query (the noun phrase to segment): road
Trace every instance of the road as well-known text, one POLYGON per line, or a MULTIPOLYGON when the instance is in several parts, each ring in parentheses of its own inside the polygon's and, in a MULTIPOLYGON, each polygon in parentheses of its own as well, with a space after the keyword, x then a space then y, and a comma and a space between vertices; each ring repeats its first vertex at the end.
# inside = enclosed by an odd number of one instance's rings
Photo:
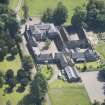
POLYGON ((91 102, 95 102, 93 101, 96 100, 99 102, 103 102, 105 98, 105 91, 104 87, 105 85, 105 81, 103 80, 102 79, 101 74, 100 76, 98 71, 93 71, 95 72, 88 72, 80 73, 81 77, 81 78, 86 89, 91 100, 91 102))

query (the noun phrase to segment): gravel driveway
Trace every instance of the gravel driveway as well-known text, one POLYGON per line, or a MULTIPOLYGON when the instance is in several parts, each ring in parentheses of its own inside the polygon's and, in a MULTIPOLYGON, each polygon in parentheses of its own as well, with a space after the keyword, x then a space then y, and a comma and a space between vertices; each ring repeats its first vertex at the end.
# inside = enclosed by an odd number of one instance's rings
POLYGON ((91 102, 95 102, 93 101, 96 100, 100 102, 103 102, 105 98, 105 82, 104 82, 100 80, 99 79, 99 72, 97 71, 95 72, 85 72, 80 74, 81 76, 81 78, 86 89, 89 96, 91 100, 91 102))

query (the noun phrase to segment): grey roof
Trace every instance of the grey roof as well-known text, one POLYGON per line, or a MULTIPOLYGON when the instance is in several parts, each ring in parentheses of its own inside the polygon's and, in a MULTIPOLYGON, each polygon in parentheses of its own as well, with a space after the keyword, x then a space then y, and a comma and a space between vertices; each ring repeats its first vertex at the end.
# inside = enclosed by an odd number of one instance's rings
POLYGON ((73 54, 72 52, 72 57, 73 59, 80 58, 85 58, 85 57, 84 53, 74 52, 73 54))
POLYGON ((65 71, 67 75, 69 80, 75 79, 79 78, 78 77, 76 73, 72 67, 68 66, 66 68, 65 66, 65 71))
POLYGON ((58 59, 62 67, 66 67, 68 64, 68 62, 64 54, 62 53, 55 53, 55 59, 58 59))
POLYGON ((36 24, 32 26, 29 26, 30 30, 32 34, 45 34, 47 30, 49 34, 50 33, 54 32, 58 33, 58 31, 56 27, 52 24, 46 23, 42 23, 40 24, 36 24))
POLYGON ((53 60, 53 58, 52 54, 39 54, 41 55, 37 56, 37 60, 40 61, 41 61, 53 60))
POLYGON ((72 57, 75 61, 79 62, 80 61, 84 61, 88 60, 86 61, 96 60, 98 57, 98 55, 91 50, 85 50, 87 51, 80 53, 82 52, 76 52, 76 50, 73 54, 72 52, 72 57))

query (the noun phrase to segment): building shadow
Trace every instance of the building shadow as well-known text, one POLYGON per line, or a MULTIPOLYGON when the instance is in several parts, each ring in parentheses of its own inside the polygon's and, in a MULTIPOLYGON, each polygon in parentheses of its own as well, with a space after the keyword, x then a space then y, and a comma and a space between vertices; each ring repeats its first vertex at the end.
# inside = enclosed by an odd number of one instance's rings
POLYGON ((8 61, 13 61, 15 58, 15 56, 9 55, 11 56, 7 56, 6 59, 8 61))
POLYGON ((16 91, 16 92, 21 93, 23 93, 25 90, 25 88, 23 88, 20 86, 19 86, 16 91))

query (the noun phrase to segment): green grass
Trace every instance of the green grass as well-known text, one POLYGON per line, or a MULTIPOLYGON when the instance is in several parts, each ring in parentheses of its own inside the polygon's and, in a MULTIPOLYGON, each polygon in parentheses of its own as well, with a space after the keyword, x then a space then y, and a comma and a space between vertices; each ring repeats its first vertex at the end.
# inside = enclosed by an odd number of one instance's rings
POLYGON ((59 81, 59 80, 53 83, 49 86, 49 91, 48 93, 50 97, 50 99, 52 103, 52 105, 90 105, 90 101, 86 92, 84 88, 81 84, 74 84, 64 83, 63 81, 59 81))
POLYGON ((17 105, 18 102, 21 101, 24 96, 28 94, 29 90, 28 86, 25 91, 22 93, 20 93, 16 92, 16 90, 18 87, 18 86, 14 88, 14 91, 11 93, 3 95, 4 93, 3 89, 5 89, 6 86, 5 85, 2 90, 0 87, 0 105, 6 105, 6 102, 9 100, 11 103, 11 105, 17 105))
POLYGON ((18 1, 20 0, 10 0, 10 7, 11 9, 15 9, 18 4, 18 1))
POLYGON ((68 21, 67 19, 68 25, 70 23, 72 15, 73 15, 74 9, 75 7, 80 6, 81 6, 85 3, 86 3, 87 0, 45 0, 47 1, 41 0, 25 0, 27 5, 28 5, 29 9, 29 14, 32 16, 38 16, 42 15, 44 11, 45 11, 47 7, 54 9, 56 6, 58 2, 63 2, 63 4, 67 7, 68 11, 68 21))
MULTIPOLYGON (((19 85, 17 85, 14 89, 12 93, 7 94, 7 92, 4 96, 4 89, 5 89, 9 86, 5 85, 4 84, 3 88, 0 88, 0 105, 6 105, 6 102, 9 100, 10 101, 12 105, 17 105, 18 102, 21 101, 21 100, 24 96, 28 94, 29 90, 28 89, 30 88, 27 87, 25 91, 22 93, 20 93, 16 92, 16 88, 17 89, 19 85)), ((15 57, 16 58, 11 61, 8 61, 5 56, 5 59, 1 62, 0 63, 0 70, 4 72, 5 73, 8 69, 12 69, 14 72, 15 74, 15 76, 19 68, 20 70, 21 67, 21 61, 18 53, 15 57)))
POLYGON ((9 62, 6 58, 1 62, 0 63, 0 70, 4 72, 5 72, 9 69, 12 69, 16 75, 17 71, 17 70, 21 68, 21 63, 20 56, 18 55, 16 55, 14 60, 10 61, 9 62))
POLYGON ((79 63, 75 65, 77 68, 80 68, 80 72, 84 67, 85 64, 86 66, 89 71, 96 70, 97 70, 98 67, 100 67, 100 62, 98 61, 93 61, 95 62, 90 62, 83 64, 85 63, 79 63))
POLYGON ((47 65, 43 65, 41 71, 41 72, 46 79, 49 80, 52 76, 53 72, 51 68, 49 69, 48 70, 47 65))
POLYGON ((97 52, 101 55, 102 60, 104 60, 105 62, 105 42, 101 41, 100 41, 95 48, 97 52))

